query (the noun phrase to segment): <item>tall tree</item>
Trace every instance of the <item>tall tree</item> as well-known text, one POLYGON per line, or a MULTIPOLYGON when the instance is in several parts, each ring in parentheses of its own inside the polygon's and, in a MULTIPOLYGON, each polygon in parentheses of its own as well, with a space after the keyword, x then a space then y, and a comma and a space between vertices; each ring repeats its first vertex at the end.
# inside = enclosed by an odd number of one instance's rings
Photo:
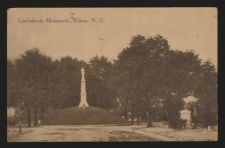
POLYGON ((125 107, 130 109, 126 112, 131 112, 133 116, 137 118, 138 122, 142 115, 148 112, 149 117, 154 115, 152 114, 153 106, 157 104, 156 102, 160 101, 158 95, 162 92, 160 92, 159 88, 160 83, 158 83, 160 79, 160 70, 162 67, 162 61, 167 50, 169 50, 169 46, 167 40, 163 38, 163 37, 159 35, 152 37, 146 38, 140 35, 136 35, 138 36, 133 37, 130 44, 130 47, 126 48, 119 54, 118 59, 115 63, 113 71, 113 75, 114 77, 111 81, 112 87, 115 91, 118 97, 126 104, 122 105, 128 107, 125 107), (143 107, 144 104, 147 107, 143 107))
POLYGON ((31 109, 35 110, 34 111, 34 122, 36 126, 37 124, 37 113, 38 109, 36 108, 40 108, 43 107, 43 102, 46 102, 48 97, 47 98, 48 86, 48 76, 50 75, 51 65, 52 62, 50 58, 46 56, 41 54, 38 49, 33 49, 25 52, 25 54, 21 55, 21 57, 15 61, 15 67, 16 77, 17 89, 21 92, 18 92, 17 97, 16 99, 22 101, 26 104, 25 105, 27 109, 27 114, 28 126, 30 126, 31 119, 30 114, 31 116, 31 109), (21 96, 20 98, 18 97, 21 96))
POLYGON ((189 94, 193 94, 197 85, 197 81, 196 81, 199 74, 199 72, 201 61, 198 57, 199 56, 192 51, 193 50, 181 51, 177 51, 171 50, 167 52, 167 55, 165 61, 165 65, 161 72, 165 74, 166 74, 161 81, 165 89, 164 93, 165 97, 165 107, 167 111, 168 118, 169 124, 172 127, 176 128, 180 127, 179 123, 180 116, 179 111, 184 108, 184 103, 183 98, 189 95, 189 94))
POLYGON ((203 125, 204 126, 211 126, 217 124, 218 116, 218 100, 217 102, 218 97, 217 90, 218 90, 217 73, 214 65, 209 61, 205 61, 201 66, 200 73, 198 79, 198 86, 196 89, 195 93, 197 98, 198 98, 198 102, 196 103, 197 109, 197 114, 196 112, 197 118, 199 118, 198 123, 203 125))
POLYGON ((111 97, 111 93, 109 88, 108 85, 108 81, 110 78, 110 73, 112 68, 112 64, 106 57, 102 56, 101 57, 95 56, 90 61, 87 70, 87 93, 87 97, 90 98, 89 101, 90 105, 96 106, 108 109, 112 107, 111 97))
POLYGON ((119 55, 118 58, 113 67, 113 78, 111 81, 112 90, 114 89, 116 93, 115 94, 125 103, 124 107, 131 109, 126 112, 132 112, 133 116, 137 117, 137 119, 144 114, 148 114, 147 118, 149 122, 158 115, 156 109, 164 107, 167 118, 171 127, 177 128, 179 120, 179 112, 183 107, 183 102, 182 98, 193 92, 197 86, 195 82, 198 76, 201 61, 198 57, 192 50, 182 51, 171 50, 167 40, 160 35, 146 38, 140 35, 137 35, 131 39, 130 47, 125 48, 119 55))
POLYGON ((76 59, 70 58, 72 57, 66 56, 68 57, 64 57, 59 61, 55 61, 54 64, 54 69, 53 80, 54 84, 52 94, 52 98, 51 102, 52 102, 54 108, 63 108, 75 106, 79 104, 80 94, 80 80, 81 76, 80 75, 80 71, 82 64, 81 62, 76 59))

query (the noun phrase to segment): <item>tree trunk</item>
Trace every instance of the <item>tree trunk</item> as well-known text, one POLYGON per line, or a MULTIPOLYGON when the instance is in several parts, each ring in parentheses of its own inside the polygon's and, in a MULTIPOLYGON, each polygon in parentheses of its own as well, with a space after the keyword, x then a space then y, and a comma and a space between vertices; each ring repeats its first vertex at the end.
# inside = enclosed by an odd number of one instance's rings
POLYGON ((138 115, 137 120, 137 125, 140 125, 140 117, 138 115))
POLYGON ((132 113, 130 117, 131 119, 131 124, 134 124, 134 117, 132 113))
POLYGON ((31 127, 30 114, 30 105, 28 105, 27 108, 27 121, 28 127, 31 127))
POLYGON ((34 126, 37 127, 37 107, 35 105, 34 110, 34 126))
POLYGON ((197 128, 196 123, 196 121, 193 121, 193 129, 196 129, 197 128))
POLYGON ((131 118, 131 124, 133 124, 134 123, 133 118, 132 116, 131 118))
POLYGON ((44 118, 44 107, 41 107, 41 119, 43 122, 44 118))
POLYGON ((149 112, 147 115, 147 127, 152 127, 152 123, 151 118, 149 112))

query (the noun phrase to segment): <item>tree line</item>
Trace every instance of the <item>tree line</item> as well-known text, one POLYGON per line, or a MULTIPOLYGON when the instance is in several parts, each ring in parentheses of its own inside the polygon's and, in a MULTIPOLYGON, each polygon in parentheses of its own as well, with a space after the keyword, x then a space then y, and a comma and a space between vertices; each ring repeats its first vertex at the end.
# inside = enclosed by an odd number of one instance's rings
POLYGON ((80 81, 81 77, 80 70, 82 66, 86 69, 86 78, 87 100, 90 105, 113 110, 120 115, 132 119, 136 118, 138 123, 142 120, 147 121, 149 127, 152 121, 167 121, 170 127, 178 129, 181 122, 179 112, 183 108, 184 104, 183 98, 192 95, 199 99, 196 104, 190 103, 189 108, 191 110, 196 107, 196 116, 191 115, 195 124, 206 126, 212 125, 217 123, 217 72, 214 65, 209 61, 202 61, 196 53, 192 50, 181 51, 171 49, 167 39, 160 35, 145 37, 141 35, 136 35, 131 40, 129 46, 123 49, 119 54, 117 59, 112 62, 103 56, 95 56, 88 62, 76 59, 69 56, 61 58, 60 60, 53 60, 48 56, 42 54, 39 49, 34 49, 28 50, 18 58, 12 61, 7 60, 7 95, 8 105, 16 107, 20 104, 24 102, 24 109, 27 115, 26 119, 29 127, 32 119, 36 125, 38 118, 44 121, 44 116, 47 111, 55 109, 60 109, 79 105, 80 98, 80 81))

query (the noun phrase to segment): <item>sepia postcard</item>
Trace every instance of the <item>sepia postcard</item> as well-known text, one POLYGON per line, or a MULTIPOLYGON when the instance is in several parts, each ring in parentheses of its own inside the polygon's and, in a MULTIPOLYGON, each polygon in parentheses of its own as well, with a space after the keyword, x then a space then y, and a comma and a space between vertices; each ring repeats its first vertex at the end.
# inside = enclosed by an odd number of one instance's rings
POLYGON ((218 141, 218 95, 217 40, 217 8, 209 7, 111 7, 74 8, 10 8, 7 12, 7 142, 86 142, 90 141, 101 142, 156 141, 218 141))

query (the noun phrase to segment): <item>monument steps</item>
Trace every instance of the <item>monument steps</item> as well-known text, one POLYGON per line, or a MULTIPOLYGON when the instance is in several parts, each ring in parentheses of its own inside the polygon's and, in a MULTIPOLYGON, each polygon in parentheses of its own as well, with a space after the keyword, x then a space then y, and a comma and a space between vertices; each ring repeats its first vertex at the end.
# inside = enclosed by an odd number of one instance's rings
POLYGON ((82 108, 76 107, 70 107, 72 108, 68 108, 57 110, 52 111, 46 114, 45 119, 43 122, 44 125, 86 125, 105 124, 126 124, 129 122, 124 119, 121 119, 121 117, 114 113, 110 112, 107 110, 101 108, 95 107, 82 108))

